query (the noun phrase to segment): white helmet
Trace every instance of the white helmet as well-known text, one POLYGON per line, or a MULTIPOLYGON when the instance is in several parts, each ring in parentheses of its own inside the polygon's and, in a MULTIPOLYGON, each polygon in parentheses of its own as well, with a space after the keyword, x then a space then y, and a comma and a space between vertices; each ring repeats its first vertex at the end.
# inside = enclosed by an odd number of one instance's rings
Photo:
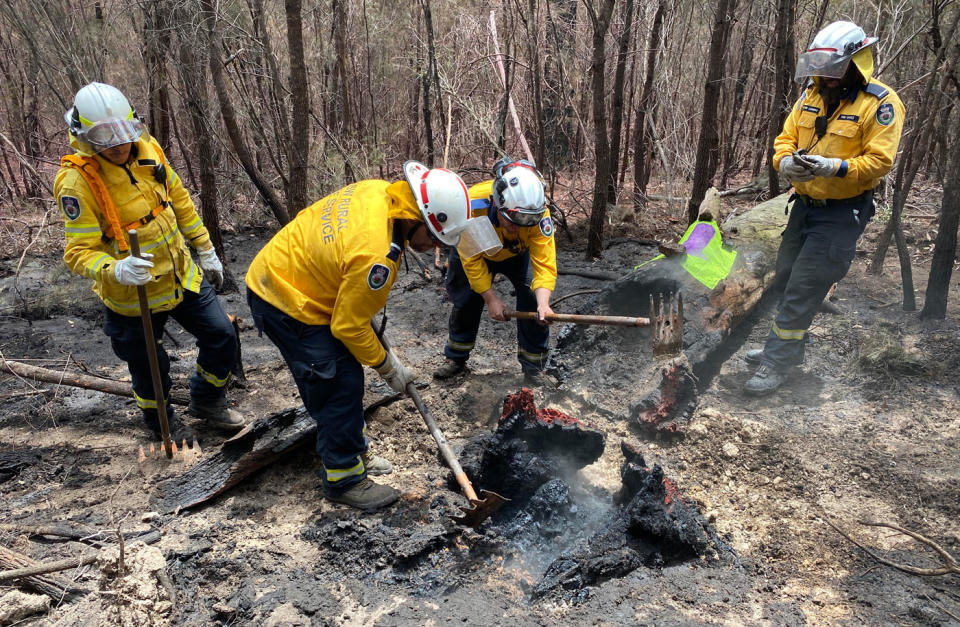
POLYGON ((536 168, 531 162, 524 160, 515 161, 507 157, 497 162, 494 167, 493 200, 495 207, 504 218, 519 226, 531 226, 538 223, 545 213, 545 186, 542 178, 536 168))
POLYGON ((460 236, 470 218, 470 200, 466 185, 456 173, 442 168, 428 168, 422 163, 410 160, 403 165, 404 174, 416 200, 422 216, 429 230, 434 237, 449 246, 457 246, 460 236))
POLYGON ((145 130, 143 122, 137 118, 135 112, 124 95, 115 87, 102 83, 93 82, 80 89, 75 96, 74 105, 64 116, 71 133, 83 141, 89 143, 97 152, 134 141, 142 135, 145 130))
MULTIPOLYGON (((794 79, 799 82, 808 77, 814 76, 828 78, 842 78, 848 69, 851 58, 857 53, 878 41, 878 37, 867 37, 865 31, 854 23, 845 21, 838 21, 827 25, 817 33, 806 52, 799 56, 794 79)), ((865 68, 860 68, 862 75, 865 68)), ((869 75, 863 77, 869 80, 869 75)))

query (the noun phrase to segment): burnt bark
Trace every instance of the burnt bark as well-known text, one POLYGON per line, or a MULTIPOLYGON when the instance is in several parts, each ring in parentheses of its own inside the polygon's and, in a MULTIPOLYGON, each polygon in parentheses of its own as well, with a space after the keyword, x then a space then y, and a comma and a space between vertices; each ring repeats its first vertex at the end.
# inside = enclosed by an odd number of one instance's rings
POLYGON ((166 0, 160 0, 143 5, 146 72, 148 80, 149 118, 150 134, 158 140, 162 147, 169 147, 170 129, 169 80, 165 60, 166 51, 170 48, 170 32, 167 24, 166 16, 169 9, 166 0))
POLYGON ((300 0, 285 0, 288 49, 290 68, 289 86, 291 95, 292 115, 291 142, 288 154, 289 174, 287 193, 287 212, 289 216, 294 216, 307 205, 307 183, 310 131, 309 110, 309 93, 303 43, 302 9, 300 0))
POLYGON ((774 88, 771 98, 771 110, 767 138, 767 168, 770 198, 780 194, 778 174, 772 163, 774 141, 779 134, 792 104, 792 79, 796 62, 794 53, 795 47, 794 25, 795 19, 796 0, 777 0, 776 43, 774 58, 774 88))
POLYGON ((926 298, 920 314, 921 319, 945 319, 948 297, 953 267, 956 256, 958 226, 960 226, 960 133, 955 133, 951 149, 951 166, 947 168, 947 180, 944 190, 940 218, 926 291, 926 298))
POLYGON ((427 44, 427 65, 425 71, 420 76, 423 96, 422 111, 424 126, 424 132, 427 154, 426 166, 433 167, 435 163, 436 153, 434 142, 432 122, 431 91, 432 76, 435 70, 436 59, 432 18, 430 0, 421 0, 427 44))

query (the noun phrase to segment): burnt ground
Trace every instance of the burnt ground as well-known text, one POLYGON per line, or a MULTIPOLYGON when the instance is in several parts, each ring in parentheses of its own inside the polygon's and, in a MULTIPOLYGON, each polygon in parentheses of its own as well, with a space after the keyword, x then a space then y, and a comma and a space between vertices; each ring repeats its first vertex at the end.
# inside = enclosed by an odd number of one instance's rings
MULTIPOLYGON (((893 522, 931 537, 955 555, 960 554, 960 379, 960 336, 955 303, 946 322, 921 322, 899 308, 899 275, 892 251, 883 277, 868 276, 863 255, 837 290, 837 314, 816 317, 806 363, 778 396, 744 400, 738 390, 749 373, 741 355, 763 343, 773 313, 763 311, 730 349, 731 357, 710 381, 701 381, 700 400, 685 438, 652 439, 627 417, 631 391, 649 383, 630 380, 632 354, 627 343, 610 342, 626 367, 608 372, 606 386, 587 389, 570 378, 557 391, 536 391, 537 404, 586 421, 605 433, 606 445, 598 460, 545 486, 528 508, 474 533, 451 524, 445 514, 458 503, 426 428, 409 400, 373 411, 367 426, 375 451, 393 461, 396 472, 382 479, 405 492, 400 504, 386 512, 363 516, 319 497, 318 464, 309 446, 295 451, 208 504, 176 515, 150 515, 151 486, 180 469, 137 465, 136 448, 145 441, 134 402, 96 392, 25 382, 5 374, 0 381, 0 523, 28 526, 58 522, 99 529, 161 529, 160 550, 176 602, 151 605, 157 624, 556 624, 721 623, 828 624, 956 624, 960 615, 960 578, 917 578, 879 565, 825 524, 826 517, 887 558, 916 565, 930 564, 929 553, 901 535, 856 524, 861 519, 893 522), (717 533, 716 542, 730 550, 704 550, 699 558, 671 559, 668 551, 644 553, 636 568, 607 571, 586 587, 543 584, 567 559, 588 559, 598 531, 612 527, 614 499, 621 487, 622 442, 633 445, 648 466, 659 466, 717 533), (551 522, 550 514, 562 510, 568 518, 551 522)), ((0 349, 5 357, 56 368, 82 366, 97 374, 122 379, 127 375, 102 333, 99 305, 82 280, 66 276, 57 253, 27 257, 19 277, 20 300, 11 288, 18 258, 3 260, 0 349)), ((421 393, 455 448, 495 429, 505 395, 518 391, 522 377, 515 356, 515 326, 484 319, 469 376, 426 387, 421 393)), ((390 295, 388 334, 399 355, 427 381, 440 362, 449 306, 438 273, 426 281, 411 263, 390 295)), ((242 338, 248 387, 230 392, 234 407, 254 417, 297 406, 296 389, 274 346, 246 326, 242 338)), ((96 566, 65 572, 92 593, 27 620, 24 624, 116 623, 108 606, 136 602, 98 590, 96 566)), ((558 231, 561 269, 621 274, 655 253, 638 240, 616 239, 598 262, 585 262, 581 248, 558 231)), ((93 551, 76 543, 41 542, 4 527, 0 543, 44 562, 93 551)), ((229 264, 240 275, 271 231, 240 228, 227 235, 229 264)), ((184 389, 196 354, 189 337, 171 322, 167 341, 177 387, 184 389)), ((555 296, 605 286, 596 280, 562 274, 555 296)), ((249 319, 243 297, 237 293, 221 296, 228 312, 249 319)), ((389 393, 374 372, 368 372, 367 404, 389 393)), ((202 446, 213 451, 224 438, 200 430, 202 446)), ((881 228, 873 224, 860 246, 867 251, 881 228)), ((923 256, 917 256, 916 284, 926 285, 923 256)), ((587 296, 565 301, 560 309, 573 312, 587 296)), ((496 284, 509 303, 509 283, 496 284)), ((576 346, 559 357, 576 361, 576 346)))

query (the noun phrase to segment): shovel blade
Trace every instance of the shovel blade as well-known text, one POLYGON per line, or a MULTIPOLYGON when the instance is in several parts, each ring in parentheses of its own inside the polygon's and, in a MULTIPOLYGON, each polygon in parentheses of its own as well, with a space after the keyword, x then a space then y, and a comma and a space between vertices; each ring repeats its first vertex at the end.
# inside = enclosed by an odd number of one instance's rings
POLYGON ((481 498, 475 499, 469 499, 470 505, 467 507, 460 507, 461 516, 453 516, 457 521, 468 526, 476 528, 503 505, 510 500, 494 492, 490 492, 485 490, 480 490, 478 496, 481 498))
POLYGON ((673 294, 659 294, 656 301, 651 293, 650 298, 650 314, 653 345, 653 355, 657 357, 668 357, 677 355, 683 350, 683 306, 682 295, 678 292, 675 299, 673 294))

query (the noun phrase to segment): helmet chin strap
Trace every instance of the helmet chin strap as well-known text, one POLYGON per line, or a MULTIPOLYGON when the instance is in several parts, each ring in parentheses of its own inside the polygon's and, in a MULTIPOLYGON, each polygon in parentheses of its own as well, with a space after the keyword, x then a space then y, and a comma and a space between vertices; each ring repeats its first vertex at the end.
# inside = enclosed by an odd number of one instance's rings
POLYGON ((422 227, 426 227, 425 222, 415 221, 414 225, 408 230, 404 237, 405 239, 405 243, 410 242, 414 234, 422 227))

